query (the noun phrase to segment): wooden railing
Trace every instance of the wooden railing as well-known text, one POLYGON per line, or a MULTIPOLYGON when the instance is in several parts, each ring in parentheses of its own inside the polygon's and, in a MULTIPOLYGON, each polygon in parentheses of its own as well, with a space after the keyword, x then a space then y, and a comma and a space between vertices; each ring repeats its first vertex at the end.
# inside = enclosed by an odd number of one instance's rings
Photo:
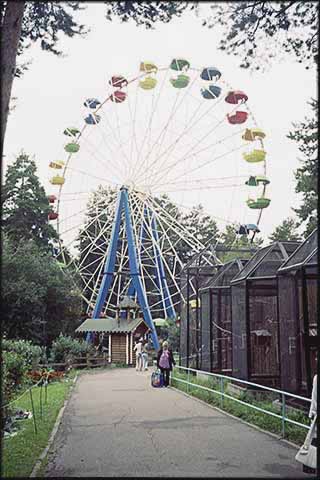
POLYGON ((85 367, 90 368, 111 365, 108 361, 108 356, 85 356, 83 357, 76 357, 69 361, 63 362, 50 362, 43 364, 39 364, 38 367, 39 369, 44 368, 49 368, 65 370, 67 369, 74 368, 85 367))

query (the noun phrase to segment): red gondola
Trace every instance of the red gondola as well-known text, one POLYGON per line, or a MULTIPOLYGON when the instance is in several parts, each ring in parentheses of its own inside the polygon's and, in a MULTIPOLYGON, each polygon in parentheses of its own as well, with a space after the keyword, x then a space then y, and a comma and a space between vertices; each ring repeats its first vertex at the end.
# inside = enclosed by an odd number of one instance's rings
POLYGON ((118 103, 122 103, 126 98, 126 93, 122 91, 115 91, 111 96, 110 98, 113 102, 118 103))
POLYGON ((247 119, 248 117, 248 113, 243 111, 237 111, 236 113, 231 115, 227 114, 227 117, 230 124, 240 124, 244 123, 247 119))
POLYGON ((49 203, 54 203, 57 198, 55 195, 49 195, 48 197, 49 203))
POLYGON ((239 91, 230 91, 227 95, 225 99, 226 102, 232 104, 244 103, 248 100, 248 96, 242 91, 238 90, 239 91))
POLYGON ((122 88, 123 86, 127 86, 128 82, 123 76, 111 76, 113 77, 109 80, 109 84, 113 86, 113 87, 122 88))
POLYGON ((58 217, 58 213, 54 212, 49 212, 48 218, 50 219, 48 220, 56 220, 58 217))

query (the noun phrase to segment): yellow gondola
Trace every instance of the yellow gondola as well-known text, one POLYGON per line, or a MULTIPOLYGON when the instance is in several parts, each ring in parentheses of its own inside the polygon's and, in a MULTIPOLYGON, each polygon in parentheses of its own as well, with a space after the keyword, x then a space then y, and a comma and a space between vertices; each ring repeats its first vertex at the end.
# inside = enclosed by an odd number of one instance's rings
POLYGON ((157 84, 157 80, 154 78, 149 76, 139 82, 139 86, 144 89, 147 90, 153 89, 156 85, 157 84))
POLYGON ((146 72, 149 73, 155 73, 158 71, 158 67, 152 62, 145 61, 147 62, 141 62, 140 65, 140 71, 146 72))
POLYGON ((256 149, 249 153, 243 153, 243 156, 246 161, 250 163, 256 163, 264 161, 266 156, 266 152, 264 150, 256 149))
POLYGON ((62 169, 65 164, 63 161, 52 161, 49 163, 49 167, 51 168, 58 169, 62 169))
POLYGON ((249 141, 253 141, 257 139, 261 139, 265 138, 266 134, 263 131, 263 130, 256 128, 252 129, 246 129, 244 134, 242 137, 243 140, 249 141))
POLYGON ((65 181, 65 178, 61 176, 57 175, 55 176, 50 179, 50 183, 54 185, 63 185, 65 181))

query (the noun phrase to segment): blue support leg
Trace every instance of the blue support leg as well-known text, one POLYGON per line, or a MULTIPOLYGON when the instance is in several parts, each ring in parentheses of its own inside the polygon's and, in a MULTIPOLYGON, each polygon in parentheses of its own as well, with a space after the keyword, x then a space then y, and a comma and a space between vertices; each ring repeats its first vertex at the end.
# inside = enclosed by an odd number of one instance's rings
POLYGON ((131 220, 128 198, 128 193, 126 189, 123 189, 124 208, 126 225, 126 232, 128 244, 129 261, 130 273, 133 285, 137 293, 138 302, 142 310, 143 316, 146 323, 150 329, 153 342, 155 349, 159 350, 159 343, 157 333, 152 318, 146 294, 143 287, 139 270, 137 255, 131 220))
POLYGON ((166 315, 169 319, 170 318, 174 319, 176 316, 169 290, 165 274, 164 267, 162 259, 160 252, 159 243, 159 237, 157 228, 156 221, 154 214, 152 214, 151 224, 152 230, 152 234, 155 241, 153 242, 154 248, 154 255, 156 259, 157 267, 157 273, 159 276, 158 282, 161 286, 160 289, 163 295, 164 299, 166 315))
MULTIPOLYGON (((106 297, 109 288, 112 282, 113 278, 116 258, 117 246, 119 235, 121 220, 121 215, 123 207, 123 194, 121 190, 118 196, 118 199, 115 214, 115 218, 112 230, 110 242, 103 274, 103 278, 100 287, 99 292, 96 303, 93 313, 93 318, 97 318, 100 316, 106 297)), ((92 336, 89 332, 86 337, 87 342, 92 340, 92 336)))

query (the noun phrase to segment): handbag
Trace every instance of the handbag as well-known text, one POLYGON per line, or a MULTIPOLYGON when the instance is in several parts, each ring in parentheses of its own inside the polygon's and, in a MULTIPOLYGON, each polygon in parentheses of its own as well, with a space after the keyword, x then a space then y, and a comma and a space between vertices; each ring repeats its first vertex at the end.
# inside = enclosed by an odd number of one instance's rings
POLYGON ((152 387, 158 388, 163 387, 164 383, 163 375, 161 371, 158 369, 152 373, 151 378, 151 383, 152 387))
POLYGON ((312 441, 316 425, 316 420, 317 416, 315 416, 312 422, 308 433, 305 440, 304 445, 300 449, 296 455, 295 458, 297 461, 310 468, 315 469, 317 464, 317 448, 312 441))

